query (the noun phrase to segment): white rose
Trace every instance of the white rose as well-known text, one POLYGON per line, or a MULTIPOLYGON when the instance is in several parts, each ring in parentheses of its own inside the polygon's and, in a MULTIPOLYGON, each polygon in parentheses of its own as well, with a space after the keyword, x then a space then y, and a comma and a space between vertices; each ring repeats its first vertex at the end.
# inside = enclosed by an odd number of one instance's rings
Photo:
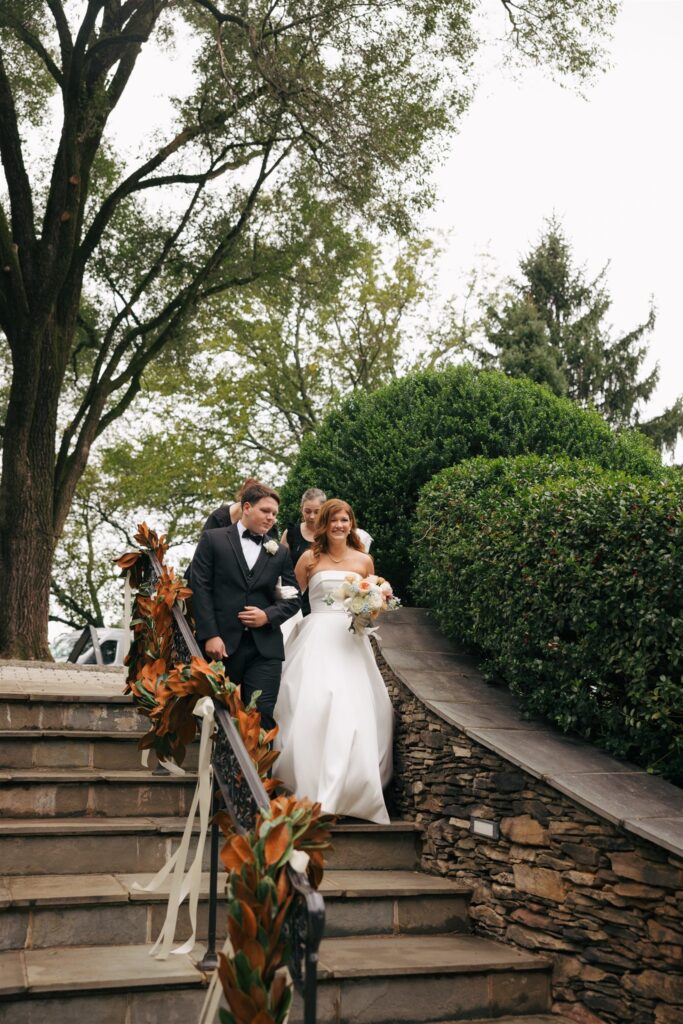
POLYGON ((372 591, 367 598, 369 609, 372 611, 378 611, 384 607, 384 599, 382 595, 379 591, 372 591))
POLYGON ((277 553, 279 546, 278 541, 271 539, 264 543, 264 549, 269 555, 273 555, 277 553))

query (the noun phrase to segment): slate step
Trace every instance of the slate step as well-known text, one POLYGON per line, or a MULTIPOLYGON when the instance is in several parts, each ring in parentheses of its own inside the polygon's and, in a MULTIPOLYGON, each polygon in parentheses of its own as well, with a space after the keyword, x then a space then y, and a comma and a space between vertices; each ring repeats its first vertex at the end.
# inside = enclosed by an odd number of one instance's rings
MULTIPOLYGON (((0 730, 0 769, 58 768, 94 768, 124 770, 142 769, 141 752, 138 748, 138 740, 145 732, 99 732, 80 730, 26 730, 0 730)), ((198 744, 192 744, 187 750, 186 760, 182 767, 192 770, 196 768, 198 744)), ((157 766, 156 756, 150 753, 149 760, 150 769, 157 766)))
POLYGON ((166 1024, 184 1024, 197 1019, 204 996, 205 981, 192 962, 201 959, 203 947, 196 947, 191 956, 171 955, 163 962, 150 957, 148 945, 113 945, 89 948, 79 947, 0 953, 0 1024, 71 1024, 76 1017, 99 1024, 126 1024, 130 1021, 162 1022, 166 1024))
MULTIPOLYGON (((0 818, 0 861, 3 876, 65 874, 97 874, 105 866, 109 872, 124 873, 157 872, 168 859, 185 827, 185 818, 149 813, 144 815, 100 818, 92 817, 0 818)), ((393 822, 389 825, 336 825, 332 831, 333 848, 327 860, 328 868, 336 870, 414 870, 417 866, 419 833, 411 822, 393 822)))
MULTIPOLYGON (((409 1024, 494 1018, 512 1014, 548 1014, 550 1006, 550 983, 551 961, 524 953, 493 941, 470 936, 446 935, 327 939, 321 945, 318 1008, 319 1023, 352 1024, 409 1024)), ((297 999, 291 1017, 292 1024, 298 1024, 303 1018, 301 1001, 297 999)))
MULTIPOLYGON (((513 950, 489 940, 460 936, 432 936, 424 937, 325 939, 321 947, 318 1010, 318 1024, 389 1024, 498 1018, 512 1010, 522 1014, 548 1014, 550 961, 513 950)), ((150 957, 147 945, 83 947, 0 953, 0 999, 13 1001, 0 1003, 0 1023, 7 1024, 37 1024, 48 1019, 54 1024, 66 1024, 87 1011, 91 1020, 123 1024, 128 1020, 160 1020, 173 1024, 196 1019, 202 999, 201 977, 188 956, 172 956, 164 962, 150 957), (141 999, 143 989, 152 990, 157 1002, 141 999), (171 998, 161 996, 170 990, 171 998)), ((302 1019, 300 1000, 296 1001, 291 1018, 292 1024, 302 1019)), ((195 948, 194 959, 200 958, 202 948, 195 948)))
MULTIPOLYGON (((468 1020, 468 1024, 576 1024, 576 1020, 572 1021, 564 1016, 552 1014, 541 1013, 521 1016, 517 1015, 483 1019, 478 1017, 476 1020, 468 1020)), ((452 1020, 440 1022, 440 1024, 459 1024, 452 1019, 452 1020)), ((405 1024, 422 1024, 417 1020, 415 1021, 405 1022, 405 1024)))
MULTIPOLYGON (((66 696, 62 694, 10 695, 3 693, 0 708, 0 736, 6 731, 14 732, 20 730, 68 730, 106 732, 124 732, 139 733, 147 731, 146 720, 136 710, 129 695, 121 694, 66 696)), ((121 679, 121 692, 125 682, 121 679)))
POLYGON ((155 776, 151 769, 125 770, 89 768, 17 768, 0 770, 0 805, 4 814, 16 818, 90 816, 99 817, 127 817, 154 813, 158 815, 184 815, 189 810, 197 779, 191 772, 184 776, 155 776))
MULTIPOLYGON (((165 918, 170 885, 170 880, 157 892, 145 892, 134 889, 135 881, 144 887, 154 877, 150 872, 137 875, 114 874, 25 876, 5 879, 0 888, 0 949, 44 949, 54 947, 151 944, 158 936, 165 918)), ((202 876, 202 887, 198 912, 198 941, 207 938, 209 875, 202 876)), ((186 900, 180 910, 176 931, 177 945, 183 942, 192 934, 186 900)), ((218 905, 217 930, 221 940, 227 933, 227 914, 218 905)), ((224 874, 219 877, 219 894, 224 893, 226 878, 224 874)))
POLYGON ((393 821, 386 825, 377 825, 369 823, 351 823, 342 821, 333 828, 332 850, 326 855, 326 864, 332 870, 416 870, 419 866, 419 848, 420 832, 414 822, 393 821))
MULTIPOLYGON (((76 945, 139 944, 155 940, 163 923, 171 880, 155 892, 142 892, 133 885, 147 886, 153 876, 149 874, 49 875, 7 878, 0 886, 0 946, 2 950, 76 945)), ((371 871, 361 872, 326 872, 321 889, 326 905, 326 936, 374 934, 457 932, 469 932, 468 906, 470 891, 466 886, 419 873, 371 871)), ((198 919, 198 939, 206 939, 209 881, 208 873, 203 876, 198 919)), ((218 881, 219 905, 217 920, 220 937, 226 935, 225 874, 221 874, 218 881)), ((186 904, 182 905, 176 935, 180 943, 191 933, 186 904)))
POLYGON ((320 889, 325 900, 326 916, 325 936, 335 936, 445 933, 449 932, 470 933, 470 921, 468 913, 471 889, 464 885, 418 872, 379 870, 331 870, 326 870, 320 889))
POLYGON ((0 862, 4 876, 64 874, 96 874, 105 866, 110 872, 157 872, 171 855, 185 826, 185 818, 151 816, 99 818, 66 818, 0 819, 0 862))

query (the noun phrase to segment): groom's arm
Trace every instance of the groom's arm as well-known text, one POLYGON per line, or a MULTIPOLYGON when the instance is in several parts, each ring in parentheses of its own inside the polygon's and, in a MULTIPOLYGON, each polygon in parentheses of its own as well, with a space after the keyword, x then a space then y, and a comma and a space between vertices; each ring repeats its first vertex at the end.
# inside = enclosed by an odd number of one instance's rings
POLYGON ((288 549, 280 548, 284 556, 280 572, 283 587, 290 587, 296 590, 296 597, 276 601, 264 610, 271 626, 277 627, 295 614, 301 608, 301 597, 288 549))
POLYGON ((195 618, 197 638, 202 641, 219 635, 215 614, 212 588, 213 582, 213 548, 209 533, 202 533, 192 561, 192 572, 191 581, 193 596, 192 606, 195 618))

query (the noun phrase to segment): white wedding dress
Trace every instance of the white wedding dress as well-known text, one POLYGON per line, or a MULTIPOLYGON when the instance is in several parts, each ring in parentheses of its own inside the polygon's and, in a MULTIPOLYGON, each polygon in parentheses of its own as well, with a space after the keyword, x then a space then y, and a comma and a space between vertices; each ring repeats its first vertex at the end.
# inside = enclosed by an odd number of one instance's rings
POLYGON ((341 604, 327 605, 324 598, 338 586, 347 574, 340 571, 323 570, 313 574, 309 588, 311 611, 287 641, 282 679, 274 716, 279 728, 274 747, 281 751, 272 771, 297 796, 320 802, 324 812, 355 817, 381 824, 390 822, 382 792, 392 776, 393 709, 383 680, 375 662, 369 639, 349 632, 349 617, 341 604))

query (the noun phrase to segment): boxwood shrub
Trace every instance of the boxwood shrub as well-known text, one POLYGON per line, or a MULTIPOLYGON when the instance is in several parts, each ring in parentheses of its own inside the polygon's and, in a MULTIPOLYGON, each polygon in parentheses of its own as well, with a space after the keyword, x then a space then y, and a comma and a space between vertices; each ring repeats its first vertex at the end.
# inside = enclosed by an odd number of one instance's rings
POLYGON ((541 715, 616 754, 683 784, 683 477, 665 469, 655 478, 635 477, 572 460, 528 457, 492 460, 474 459, 440 473, 423 489, 416 515, 414 554, 416 562, 415 589, 420 601, 432 607, 445 634, 480 653, 485 671, 503 678, 520 698, 524 712, 541 715))
POLYGON ((494 457, 529 453, 582 456, 606 467, 642 474, 655 474, 661 461, 647 439, 635 432, 614 433, 597 413, 586 411, 528 380, 512 379, 495 371, 477 371, 467 365, 409 375, 371 393, 354 395, 329 414, 315 433, 305 439, 283 489, 282 522, 296 518, 301 493, 310 486, 322 487, 330 496, 343 497, 353 504, 361 525, 375 537, 373 552, 379 569, 406 599, 409 576, 409 550, 415 508, 420 488, 438 471, 476 455, 494 457))

